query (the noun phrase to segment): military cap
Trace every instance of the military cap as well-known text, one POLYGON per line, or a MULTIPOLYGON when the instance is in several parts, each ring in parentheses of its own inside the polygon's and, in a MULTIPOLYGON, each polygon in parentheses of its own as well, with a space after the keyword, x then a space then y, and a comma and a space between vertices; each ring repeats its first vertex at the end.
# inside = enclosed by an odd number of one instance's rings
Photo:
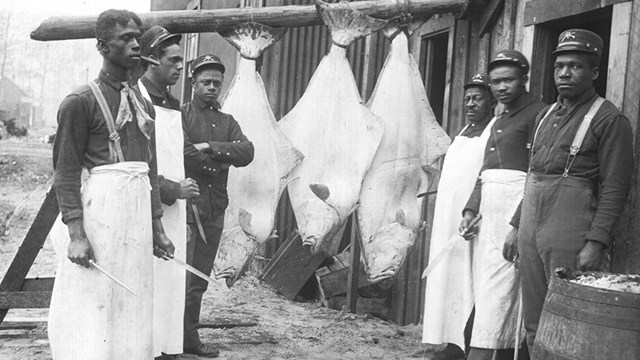
POLYGON ((600 57, 602 53, 603 45, 603 41, 601 37, 595 33, 584 29, 571 29, 564 31, 559 35, 557 47, 553 52, 554 55, 563 52, 582 52, 596 55, 600 57))
POLYGON ((173 34, 169 33, 166 29, 161 26, 156 25, 147 30, 140 38, 141 56, 149 56, 158 45, 165 41, 171 39, 175 39, 177 43, 182 38, 182 34, 173 34))
POLYGON ((211 67, 220 71, 224 74, 225 68, 218 56, 210 54, 206 54, 200 56, 193 61, 191 65, 190 73, 192 77, 197 70, 206 67, 211 67))
POLYGON ((503 50, 498 52, 489 63, 488 68, 490 72, 498 64, 509 63, 515 65, 523 69, 525 75, 529 72, 530 65, 528 61, 524 55, 518 51, 509 49, 511 50, 503 50))
POLYGON ((471 87, 484 87, 490 90, 490 85, 489 80, 487 76, 481 73, 477 73, 479 74, 474 75, 469 82, 468 82, 463 86, 464 90, 466 90, 471 87))

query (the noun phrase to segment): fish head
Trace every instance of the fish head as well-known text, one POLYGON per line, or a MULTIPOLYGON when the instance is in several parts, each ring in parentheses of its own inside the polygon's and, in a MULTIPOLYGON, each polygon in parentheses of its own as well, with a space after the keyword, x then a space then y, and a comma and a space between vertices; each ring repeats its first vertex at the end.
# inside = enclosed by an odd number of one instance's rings
POLYGON ((299 232, 304 246, 310 246, 314 255, 321 247, 324 240, 333 229, 341 223, 337 210, 321 200, 316 198, 312 198, 305 203, 302 208, 302 212, 301 221, 298 225, 299 232))
POLYGON ((224 232, 221 238, 220 245, 217 252, 213 268, 214 275, 216 279, 225 279, 228 287, 231 287, 236 280, 242 275, 254 253, 257 248, 257 243, 255 239, 248 234, 240 227, 236 227, 224 232))
POLYGON ((394 278, 404 263, 409 247, 413 245, 416 236, 416 232, 410 228, 398 222, 393 222, 381 228, 372 236, 369 242, 367 251, 363 252, 368 276, 369 282, 374 283, 394 278))

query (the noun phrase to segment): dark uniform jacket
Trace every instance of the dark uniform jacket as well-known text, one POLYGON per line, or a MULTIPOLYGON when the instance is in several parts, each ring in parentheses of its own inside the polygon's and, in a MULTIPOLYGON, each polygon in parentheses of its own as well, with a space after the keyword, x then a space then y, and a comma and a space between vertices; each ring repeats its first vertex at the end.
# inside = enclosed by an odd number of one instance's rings
MULTIPOLYGON (((56 193, 63 222, 84 217, 81 198, 81 172, 83 167, 90 169, 96 166, 110 164, 109 155, 109 134, 104 116, 96 99, 88 85, 84 85, 66 97, 60 105, 57 117, 58 127, 53 149, 54 178, 56 193)), ((152 188, 151 194, 152 216, 159 219, 162 215, 157 174, 157 166, 155 154, 155 134, 151 131, 151 139, 147 139, 140 130, 135 119, 123 126, 119 131, 121 145, 125 161, 141 161, 149 163, 149 177, 152 188)), ((101 71, 97 81, 111 111, 112 116, 116 120, 121 98, 120 90, 124 87, 120 81, 101 71)), ((151 117, 155 117, 153 106, 136 91, 132 91, 151 117)), ((153 131, 153 124, 147 124, 149 129, 153 131)), ((134 118, 136 113, 132 111, 134 118)))
MULTIPOLYGON (((492 128, 485 150, 484 162, 480 172, 489 169, 502 169, 517 170, 525 172, 528 170, 530 141, 533 132, 536 116, 545 105, 536 99, 530 93, 526 93, 512 105, 512 110, 507 110, 499 115, 492 128)), ((471 210, 478 214, 481 200, 481 190, 482 184, 479 177, 473 192, 464 210, 471 210)))
MULTIPOLYGON (((248 165, 253 159, 254 149, 253 145, 242 132, 241 128, 231 115, 220 112, 218 104, 212 106, 208 105, 195 96, 193 100, 187 103, 181 107, 185 142, 184 152, 186 176, 192 178, 198 183, 200 194, 196 201, 201 218, 211 221, 224 214, 226 208, 228 204, 227 183, 228 173, 230 166, 240 167, 248 165), (198 151, 193 144, 207 142, 211 149, 204 151, 198 151)), ((187 222, 191 223, 195 222, 190 206, 188 206, 187 222)))
MULTIPOLYGON (((591 180, 597 199, 597 209, 590 229, 585 239, 602 242, 605 246, 611 246, 613 228, 623 210, 631 183, 633 168, 633 135, 629 120, 609 101, 605 101, 592 120, 581 147, 567 175, 591 180)), ((599 95, 592 88, 570 105, 559 96, 558 102, 561 106, 556 107, 542 124, 536 136, 530 166, 531 176, 542 175, 563 175, 570 146, 584 117, 599 95)), ((520 207, 511 221, 512 226, 518 227, 520 220, 520 207)), ((549 109, 545 108, 538 116, 536 122, 536 127, 549 109)))

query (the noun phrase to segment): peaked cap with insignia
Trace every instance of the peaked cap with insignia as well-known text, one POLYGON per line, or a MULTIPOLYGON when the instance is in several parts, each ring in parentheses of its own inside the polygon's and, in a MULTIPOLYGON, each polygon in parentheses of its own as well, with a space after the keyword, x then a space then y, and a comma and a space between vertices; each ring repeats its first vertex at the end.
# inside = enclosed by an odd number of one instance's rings
POLYGON ((601 58, 603 46, 603 39, 598 35, 592 31, 581 29, 569 29, 561 33, 558 39, 558 43, 556 48, 553 52, 554 55, 564 52, 579 52, 593 54, 601 58))

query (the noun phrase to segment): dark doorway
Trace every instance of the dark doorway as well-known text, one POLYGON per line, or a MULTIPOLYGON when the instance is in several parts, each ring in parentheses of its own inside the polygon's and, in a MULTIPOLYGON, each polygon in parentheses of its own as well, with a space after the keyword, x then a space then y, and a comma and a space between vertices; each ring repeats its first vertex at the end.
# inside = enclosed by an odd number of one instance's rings
POLYGON ((446 78, 449 32, 445 31, 437 34, 422 37, 422 42, 419 66, 429 101, 438 123, 442 126, 445 101, 446 78))
POLYGON ((559 19, 538 25, 536 29, 536 37, 534 43, 534 59, 532 59, 531 84, 531 91, 540 97, 544 103, 553 103, 557 99, 558 93, 554 83, 553 74, 553 66, 554 58, 552 53, 556 46, 559 35, 562 31, 573 28, 579 28, 596 32, 604 41, 604 46, 600 64, 600 74, 595 83, 596 92, 601 96, 606 96, 609 51, 612 17, 612 5, 603 8, 569 17, 559 19))

